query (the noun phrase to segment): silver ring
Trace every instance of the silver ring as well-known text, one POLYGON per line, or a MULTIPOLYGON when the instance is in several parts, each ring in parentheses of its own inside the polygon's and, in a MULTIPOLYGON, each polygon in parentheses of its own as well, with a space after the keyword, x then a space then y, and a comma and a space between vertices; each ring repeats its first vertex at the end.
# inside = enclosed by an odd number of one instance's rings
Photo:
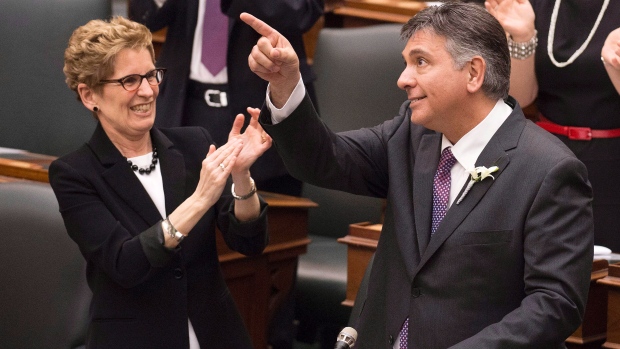
POLYGON ((223 172, 224 170, 225 172, 225 165, 222 163, 220 163, 219 166, 223 172))

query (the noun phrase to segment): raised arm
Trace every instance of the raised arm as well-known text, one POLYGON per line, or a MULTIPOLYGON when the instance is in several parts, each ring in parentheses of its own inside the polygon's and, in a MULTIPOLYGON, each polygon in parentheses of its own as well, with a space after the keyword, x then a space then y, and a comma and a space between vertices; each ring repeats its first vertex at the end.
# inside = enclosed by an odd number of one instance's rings
MULTIPOLYGON (((236 158, 231 170, 232 179, 235 186, 234 193, 240 196, 245 196, 249 193, 255 192, 256 188, 251 179, 250 168, 254 163, 265 151, 271 147, 272 142, 271 137, 264 132, 258 121, 258 117, 259 109, 247 108, 251 118, 249 124, 243 133, 241 131, 245 119, 243 114, 237 115, 230 133, 229 134, 229 142, 238 139, 242 141, 243 146, 236 158)), ((234 209, 234 213, 237 219, 241 221, 246 221, 254 219, 258 217, 260 213, 260 204, 258 195, 255 193, 246 199, 242 200, 235 200, 234 209)))
MULTIPOLYGON (((527 42, 536 35, 534 20, 535 20, 535 15, 532 7, 528 0, 487 0, 485 3, 486 10, 495 17, 500 23, 506 32, 514 42, 519 43, 527 42)), ((517 59, 511 56, 511 66, 510 89, 509 93, 519 102, 521 106, 526 106, 530 104, 535 100, 538 93, 538 85, 535 73, 535 54, 523 59, 517 59)))
MULTIPOLYGON (((202 162, 199 181, 194 193, 177 207, 169 216, 169 220, 177 230, 183 234, 188 234, 205 214, 219 199, 226 184, 227 179, 233 169, 237 157, 242 148, 242 141, 239 139, 235 139, 216 149, 214 145, 210 146, 208 154, 202 162)), ((178 242, 169 236, 164 234, 165 242, 166 247, 173 248, 177 246, 178 242)))

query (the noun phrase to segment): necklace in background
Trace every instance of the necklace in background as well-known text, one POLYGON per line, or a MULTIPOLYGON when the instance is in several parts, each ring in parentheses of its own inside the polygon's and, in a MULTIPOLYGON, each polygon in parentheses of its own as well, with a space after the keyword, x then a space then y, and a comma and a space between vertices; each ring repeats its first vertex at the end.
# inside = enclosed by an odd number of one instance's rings
POLYGON ((553 43, 555 32, 556 23, 561 2, 561 0, 556 0, 555 3, 551 18, 548 36, 547 51, 548 55, 552 62, 556 67, 561 68, 568 66, 572 63, 583 53, 590 42, 599 25, 606 10, 610 1, 611 0, 604 0, 601 10, 595 23, 586 40, 578 50, 565 62, 558 62, 555 58, 553 54, 553 43))

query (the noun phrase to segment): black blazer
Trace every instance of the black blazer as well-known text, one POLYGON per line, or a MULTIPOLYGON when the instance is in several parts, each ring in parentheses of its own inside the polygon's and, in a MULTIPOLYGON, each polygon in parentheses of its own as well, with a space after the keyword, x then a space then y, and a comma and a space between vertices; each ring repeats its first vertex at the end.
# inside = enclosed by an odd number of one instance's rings
MULTIPOLYGON (((300 68, 304 83, 311 85, 316 77, 307 62, 303 38, 303 34, 309 30, 323 13, 324 0, 221 0, 222 12, 229 16, 229 37, 227 58, 229 94, 228 99, 232 115, 246 114, 246 124, 250 121, 246 111, 247 107, 260 108, 264 102, 267 83, 251 71, 248 65, 248 57, 253 47, 261 36, 238 18, 242 12, 248 12, 263 20, 287 37, 300 59, 300 68)), ((132 19, 144 24, 153 31, 167 27, 167 36, 156 65, 169 69, 161 85, 157 105, 156 125, 163 127, 172 127, 181 126, 185 108, 185 102, 188 86, 193 42, 198 13, 199 0, 169 0, 159 9, 153 0, 131 0, 129 12, 132 19)), ((269 149, 258 159, 252 168, 252 173, 259 186, 262 181, 287 175, 285 168, 275 149, 269 149)), ((210 130, 211 133, 228 134, 230 130, 210 130)))
POLYGON ((430 239, 433 177, 439 161, 442 134, 411 123, 408 101, 401 107, 400 115, 376 127, 334 134, 317 118, 308 97, 284 122, 271 126, 268 108, 263 108, 261 120, 293 176, 312 184, 353 193, 387 198, 385 221, 374 259, 366 298, 355 300, 364 303, 356 328, 360 334, 355 348, 391 348, 405 319, 409 317, 409 348, 485 348, 564 348, 564 341, 581 323, 588 292, 593 254, 592 194, 585 167, 557 138, 525 119, 522 110, 511 97, 506 101, 515 109, 491 139, 476 161, 476 166, 498 166, 494 181, 489 178, 474 185, 460 204, 453 203, 434 235, 430 239))
MULTIPOLYGON (((236 220, 232 212, 233 199, 230 194, 230 180, 220 199, 204 216, 174 251, 163 247, 162 217, 146 191, 121 154, 98 125, 90 141, 76 151, 54 161, 49 168, 50 182, 58 200, 60 209, 69 235, 78 245, 87 262, 87 280, 93 293, 87 342, 87 348, 163 348, 188 348, 188 318, 190 319, 202 348, 251 348, 250 340, 220 270, 216 249, 215 234, 216 223, 226 242, 232 249, 248 255, 261 254, 268 241, 266 226, 266 204, 261 201, 262 209, 260 217, 254 221, 241 223, 236 220)), ((194 191, 198 182, 201 163, 207 153, 211 138, 204 129, 196 127, 171 129, 152 129, 151 138, 158 151, 165 194, 166 214, 171 212, 194 191)))

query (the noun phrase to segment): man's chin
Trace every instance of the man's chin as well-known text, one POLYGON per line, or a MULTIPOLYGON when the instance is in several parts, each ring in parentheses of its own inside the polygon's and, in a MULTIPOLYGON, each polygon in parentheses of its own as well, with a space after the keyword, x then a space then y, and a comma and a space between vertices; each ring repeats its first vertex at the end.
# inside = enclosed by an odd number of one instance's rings
POLYGON ((419 110, 419 108, 412 108, 410 107, 411 112, 411 116, 410 119, 412 123, 426 127, 430 119, 429 116, 419 110))

